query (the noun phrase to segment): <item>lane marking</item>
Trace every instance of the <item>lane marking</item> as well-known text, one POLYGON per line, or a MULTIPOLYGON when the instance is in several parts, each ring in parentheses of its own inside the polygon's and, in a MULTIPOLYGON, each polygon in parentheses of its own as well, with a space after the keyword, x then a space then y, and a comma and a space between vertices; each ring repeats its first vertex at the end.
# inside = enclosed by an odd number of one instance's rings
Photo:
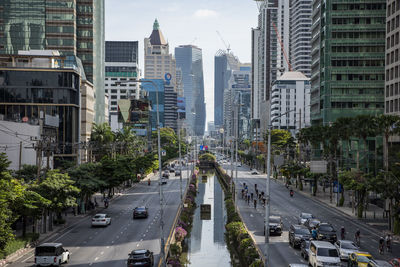
POLYGON ((98 257, 97 257, 93 260, 96 261, 98 260, 98 257))

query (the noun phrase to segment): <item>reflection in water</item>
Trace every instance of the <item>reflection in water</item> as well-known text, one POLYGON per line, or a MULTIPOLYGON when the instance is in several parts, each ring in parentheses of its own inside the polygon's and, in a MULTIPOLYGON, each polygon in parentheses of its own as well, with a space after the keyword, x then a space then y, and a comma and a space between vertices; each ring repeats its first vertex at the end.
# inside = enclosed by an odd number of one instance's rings
POLYGON ((222 189, 216 176, 213 175, 208 177, 207 181, 203 180, 200 175, 198 188, 199 192, 196 198, 197 208, 194 215, 193 226, 191 236, 189 242, 189 250, 188 255, 190 263, 190 266, 219 266, 217 267, 231 266, 230 261, 230 255, 225 243, 224 236, 226 216, 224 201, 224 195, 222 189), (211 220, 200 220, 200 204, 211 204, 211 220))

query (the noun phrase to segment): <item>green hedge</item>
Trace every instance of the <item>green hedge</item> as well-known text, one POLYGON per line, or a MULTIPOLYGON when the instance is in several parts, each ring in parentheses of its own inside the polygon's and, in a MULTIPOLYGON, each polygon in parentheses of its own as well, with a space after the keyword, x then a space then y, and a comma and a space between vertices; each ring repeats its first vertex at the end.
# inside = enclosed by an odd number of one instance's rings
POLYGON ((24 248, 31 243, 35 241, 39 238, 39 234, 37 233, 33 234, 29 233, 31 234, 27 234, 26 237, 19 237, 9 242, 8 242, 3 251, 0 251, 0 259, 3 259, 8 256, 20 249, 24 248))

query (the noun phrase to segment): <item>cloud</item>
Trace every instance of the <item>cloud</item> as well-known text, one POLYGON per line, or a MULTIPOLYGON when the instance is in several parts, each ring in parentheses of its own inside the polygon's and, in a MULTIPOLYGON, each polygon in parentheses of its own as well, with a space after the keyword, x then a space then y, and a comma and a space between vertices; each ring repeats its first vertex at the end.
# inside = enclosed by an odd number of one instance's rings
POLYGON ((200 9, 196 11, 193 16, 196 18, 204 18, 217 17, 218 15, 218 13, 216 11, 208 9, 200 9))

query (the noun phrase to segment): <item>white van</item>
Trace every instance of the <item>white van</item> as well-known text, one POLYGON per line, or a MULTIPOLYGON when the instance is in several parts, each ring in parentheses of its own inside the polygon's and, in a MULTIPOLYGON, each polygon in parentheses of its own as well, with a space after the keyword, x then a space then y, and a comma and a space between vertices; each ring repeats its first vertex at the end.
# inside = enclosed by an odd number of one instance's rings
POLYGON ((329 242, 325 241, 316 241, 312 240, 310 245, 309 258, 309 264, 313 267, 335 266, 339 267, 341 266, 339 254, 335 246, 329 242))
POLYGON ((35 265, 38 266, 59 266, 63 263, 67 263, 69 261, 70 255, 69 251, 64 249, 61 243, 43 243, 35 248, 35 265))

